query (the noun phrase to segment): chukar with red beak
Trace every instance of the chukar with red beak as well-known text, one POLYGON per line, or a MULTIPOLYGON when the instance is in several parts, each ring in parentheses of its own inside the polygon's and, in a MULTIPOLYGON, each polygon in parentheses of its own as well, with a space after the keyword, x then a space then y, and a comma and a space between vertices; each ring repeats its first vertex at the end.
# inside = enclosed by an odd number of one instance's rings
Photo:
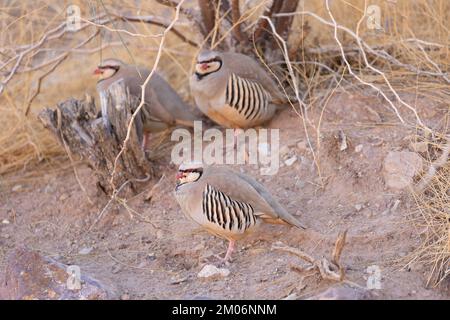
POLYGON ((198 224, 202 226, 208 231, 222 238, 229 240, 229 246, 223 262, 228 261, 235 246, 235 242, 255 230, 261 222, 291 225, 302 229, 306 229, 294 216, 288 213, 262 185, 249 176, 223 167, 207 166, 197 163, 181 164, 177 176, 177 184, 175 190, 175 196, 184 214, 198 224))
MULTIPOLYGON (((193 121, 198 119, 193 113, 190 106, 186 104, 165 80, 159 74, 154 73, 146 87, 144 96, 145 102, 141 109, 141 114, 143 125, 143 134, 142 147, 145 151, 150 133, 162 131, 168 128, 179 124, 187 126, 193 126, 193 121)), ((100 95, 114 83, 118 81, 123 80, 131 95, 141 99, 142 95, 141 85, 144 83, 151 71, 146 68, 133 65, 129 65, 117 59, 105 59, 93 73, 100 76, 97 85, 97 90, 100 95)), ((105 113, 104 109, 101 113, 105 113)), ((106 115, 103 115, 105 120, 106 115)))
POLYGON ((286 101, 274 82, 264 69, 252 58, 238 53, 209 51, 203 51, 198 55, 194 73, 190 79, 190 86, 192 94, 199 109, 217 124, 230 128, 246 128, 258 126, 266 122, 272 118, 277 108, 275 104, 280 104, 286 101))

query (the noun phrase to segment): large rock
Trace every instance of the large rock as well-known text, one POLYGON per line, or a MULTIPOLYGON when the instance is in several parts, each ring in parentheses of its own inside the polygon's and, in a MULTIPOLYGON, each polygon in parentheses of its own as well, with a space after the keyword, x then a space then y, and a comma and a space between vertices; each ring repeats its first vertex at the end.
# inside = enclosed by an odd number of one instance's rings
POLYGON ((384 161, 384 165, 383 172, 384 177, 386 186, 393 189, 402 189, 412 184, 414 176, 421 171, 422 167, 422 159, 417 153, 406 151, 402 151, 398 152, 389 152, 384 161))
POLYGON ((81 269, 81 277, 74 275, 69 280, 69 272, 77 269, 77 267, 69 267, 54 260, 43 256, 37 252, 22 248, 12 250, 12 252, 7 259, 6 267, 3 274, 0 274, 0 299, 25 300, 63 300, 72 299, 83 300, 112 299, 116 297, 113 291, 97 281, 83 274, 81 269))

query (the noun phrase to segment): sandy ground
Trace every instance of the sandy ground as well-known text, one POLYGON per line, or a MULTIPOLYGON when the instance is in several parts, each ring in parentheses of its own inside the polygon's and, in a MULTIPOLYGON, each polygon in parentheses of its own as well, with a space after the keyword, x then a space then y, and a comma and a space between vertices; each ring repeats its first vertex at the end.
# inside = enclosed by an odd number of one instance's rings
MULTIPOLYGON (((421 241, 416 230, 408 219, 408 214, 414 210, 414 203, 406 193, 389 190, 385 187, 382 172, 383 159, 389 151, 407 149, 412 131, 400 127, 388 107, 375 98, 348 94, 336 94, 329 102, 323 113, 320 131, 320 147, 314 133, 310 131, 319 164, 321 180, 311 151, 297 146, 297 142, 305 141, 305 133, 301 121, 291 109, 283 110, 270 124, 270 128, 280 128, 281 144, 289 147, 288 157, 297 155, 298 159, 292 166, 282 166, 276 176, 259 176, 256 166, 246 166, 239 169, 258 178, 280 201, 291 212, 310 228, 306 232, 280 225, 265 226, 262 231, 240 242, 232 263, 227 268, 232 272, 227 278, 201 279, 196 276, 211 255, 225 253, 226 242, 203 231, 183 216, 173 196, 176 166, 164 164, 168 157, 160 161, 160 170, 165 176, 154 191, 151 201, 144 201, 144 196, 159 179, 146 183, 146 191, 127 201, 128 210, 123 206, 114 205, 107 210, 98 223, 91 228, 108 199, 97 193, 91 170, 82 165, 76 168, 87 193, 82 191, 72 171, 49 174, 15 188, 11 185, 3 186, 0 195, 0 219, 8 219, 11 224, 0 224, 0 267, 4 266, 6 254, 15 246, 24 245, 67 264, 79 265, 83 271, 114 287, 118 297, 137 299, 190 299, 202 297, 225 299, 279 299, 295 293, 298 298, 308 298, 336 284, 322 279, 317 273, 302 273, 291 267, 303 265, 301 260, 287 253, 271 249, 272 243, 279 241, 302 250, 318 258, 329 257, 338 233, 348 228, 348 237, 341 261, 345 267, 346 279, 366 288, 368 266, 377 265, 381 271, 381 289, 371 291, 372 298, 439 299, 450 299, 450 291, 447 282, 439 288, 426 288, 427 271, 419 264, 407 270, 403 267, 408 256, 421 241), (348 142, 348 149, 340 152, 337 137, 339 129, 344 131, 348 142), (363 145, 360 152, 354 151, 357 145, 363 145), (390 210, 395 203, 400 201, 394 210, 390 210)), ((438 124, 446 107, 418 100, 419 111, 429 124, 438 124)), ((309 117, 317 123, 321 110, 313 110, 309 117)))

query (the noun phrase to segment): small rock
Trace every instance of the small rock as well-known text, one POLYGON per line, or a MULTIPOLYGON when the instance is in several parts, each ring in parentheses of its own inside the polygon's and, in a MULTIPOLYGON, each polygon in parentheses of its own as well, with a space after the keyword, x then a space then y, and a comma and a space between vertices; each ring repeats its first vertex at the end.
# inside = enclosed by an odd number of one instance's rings
POLYGON ((17 192, 21 190, 22 189, 22 185, 15 185, 12 189, 13 192, 17 192))
POLYGON ((310 148, 308 148, 308 144, 306 140, 304 140, 297 143, 297 148, 301 151, 306 151, 310 148))
POLYGON ((130 297, 128 293, 123 294, 120 298, 122 300, 130 300, 130 297))
POLYGON ((115 274, 116 274, 122 271, 122 267, 119 265, 117 264, 113 266, 111 270, 112 273, 115 274))
POLYGON ((23 248, 19 248, 12 251, 6 260, 6 268, 0 280, 0 299, 23 300, 46 300, 50 299, 59 300, 82 300, 115 299, 117 297, 113 289, 86 275, 85 271, 81 267, 79 276, 75 270, 79 267, 65 265, 53 259, 41 255, 37 252, 23 248))
POLYGON ((401 202, 398 198, 394 203, 390 209, 391 212, 395 212, 396 211, 398 207, 401 202))
POLYGON ((410 143, 409 147, 411 151, 420 152, 427 152, 428 150, 428 143, 426 142, 413 142, 411 143, 410 143))
POLYGON ((354 206, 357 212, 361 211, 363 207, 363 205, 359 204, 357 204, 354 206))
POLYGON ((293 156, 290 158, 289 158, 286 160, 285 161, 286 166, 292 166, 297 160, 297 156, 295 155, 293 156))
POLYGON ((225 268, 217 268, 216 266, 207 264, 209 265, 204 266, 197 276, 200 278, 205 278, 222 277, 226 277, 230 274, 230 270, 229 270, 225 268))
POLYGON ((69 196, 67 193, 62 194, 59 198, 59 201, 63 201, 67 199, 69 196))
POLYGON ((10 224, 10 221, 7 219, 3 219, 2 222, 2 224, 10 224))
POLYGON ((347 138, 345 134, 342 130, 339 130, 338 134, 339 148, 340 151, 345 151, 347 148, 348 147, 347 142, 347 138))
POLYGON ((188 277, 174 277, 172 278, 171 279, 170 284, 174 285, 182 283, 188 280, 188 277))
POLYGON ((164 231, 160 230, 159 229, 156 233, 157 240, 158 239, 160 239, 164 237, 164 231))
POLYGON ((93 250, 93 247, 84 247, 86 248, 82 248, 78 253, 81 255, 86 255, 90 254, 93 250))
POLYGON ((298 297, 296 293, 291 293, 293 294, 290 294, 281 300, 298 300, 298 297))
POLYGON ((285 145, 286 146, 282 146, 279 150, 280 156, 283 157, 287 155, 290 151, 289 147, 285 145))
POLYGON ((385 181, 386 186, 393 189, 402 189, 412 184, 413 178, 422 168, 422 159, 417 153, 406 151, 391 151, 386 157, 384 161, 383 173, 385 181))
POLYGON ((48 194, 54 193, 55 191, 55 190, 54 186, 49 184, 50 185, 48 185, 44 188, 44 192, 48 194))
POLYGON ((360 153, 362 151, 363 147, 363 146, 364 145, 360 144, 355 147, 355 151, 356 153, 360 153))
MULTIPOLYGON (((277 168, 267 167, 263 167, 261 168, 260 169, 260 174, 264 176, 268 175, 269 176, 275 175, 278 171, 278 169, 277 168)), ((282 162, 280 166, 284 165, 283 164, 282 162)))

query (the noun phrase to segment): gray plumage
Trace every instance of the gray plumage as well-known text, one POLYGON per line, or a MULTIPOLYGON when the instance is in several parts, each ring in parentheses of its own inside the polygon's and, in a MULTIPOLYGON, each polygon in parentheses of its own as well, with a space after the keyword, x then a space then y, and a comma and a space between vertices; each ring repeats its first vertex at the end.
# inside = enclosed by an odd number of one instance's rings
MULTIPOLYGON (((304 229, 303 225, 293 216, 287 212, 267 190, 264 186, 248 175, 233 171, 224 167, 209 166, 203 167, 200 177, 196 180, 190 182, 191 169, 187 168, 186 178, 181 178, 180 182, 175 191, 175 196, 182 210, 188 217, 204 227, 212 233, 229 240, 237 240, 253 230, 262 222, 288 224, 304 229)), ((181 173, 186 168, 180 168, 181 173)))
MULTIPOLYGON (((156 71, 152 76, 145 89, 144 99, 145 103, 141 109, 141 114, 143 125, 144 134, 148 133, 161 131, 171 126, 178 124, 189 126, 193 126, 193 121, 198 119, 198 115, 194 114, 192 109, 188 104, 184 103, 180 96, 171 87, 156 71)), ((144 82, 150 73, 149 69, 140 66, 128 65, 117 59, 107 59, 97 68, 96 73, 102 74, 104 69, 113 73, 109 77, 99 80, 97 84, 97 90, 101 96, 114 82, 123 81, 131 95, 141 99, 142 95, 142 91, 141 86, 144 82)))
POLYGON ((253 59, 242 54, 227 52, 202 51, 197 58, 196 71, 190 78, 191 91, 200 110, 215 122, 226 127, 235 128, 247 128, 263 124, 272 118, 276 110, 276 104, 284 103, 285 99, 275 83, 263 68, 253 59))

